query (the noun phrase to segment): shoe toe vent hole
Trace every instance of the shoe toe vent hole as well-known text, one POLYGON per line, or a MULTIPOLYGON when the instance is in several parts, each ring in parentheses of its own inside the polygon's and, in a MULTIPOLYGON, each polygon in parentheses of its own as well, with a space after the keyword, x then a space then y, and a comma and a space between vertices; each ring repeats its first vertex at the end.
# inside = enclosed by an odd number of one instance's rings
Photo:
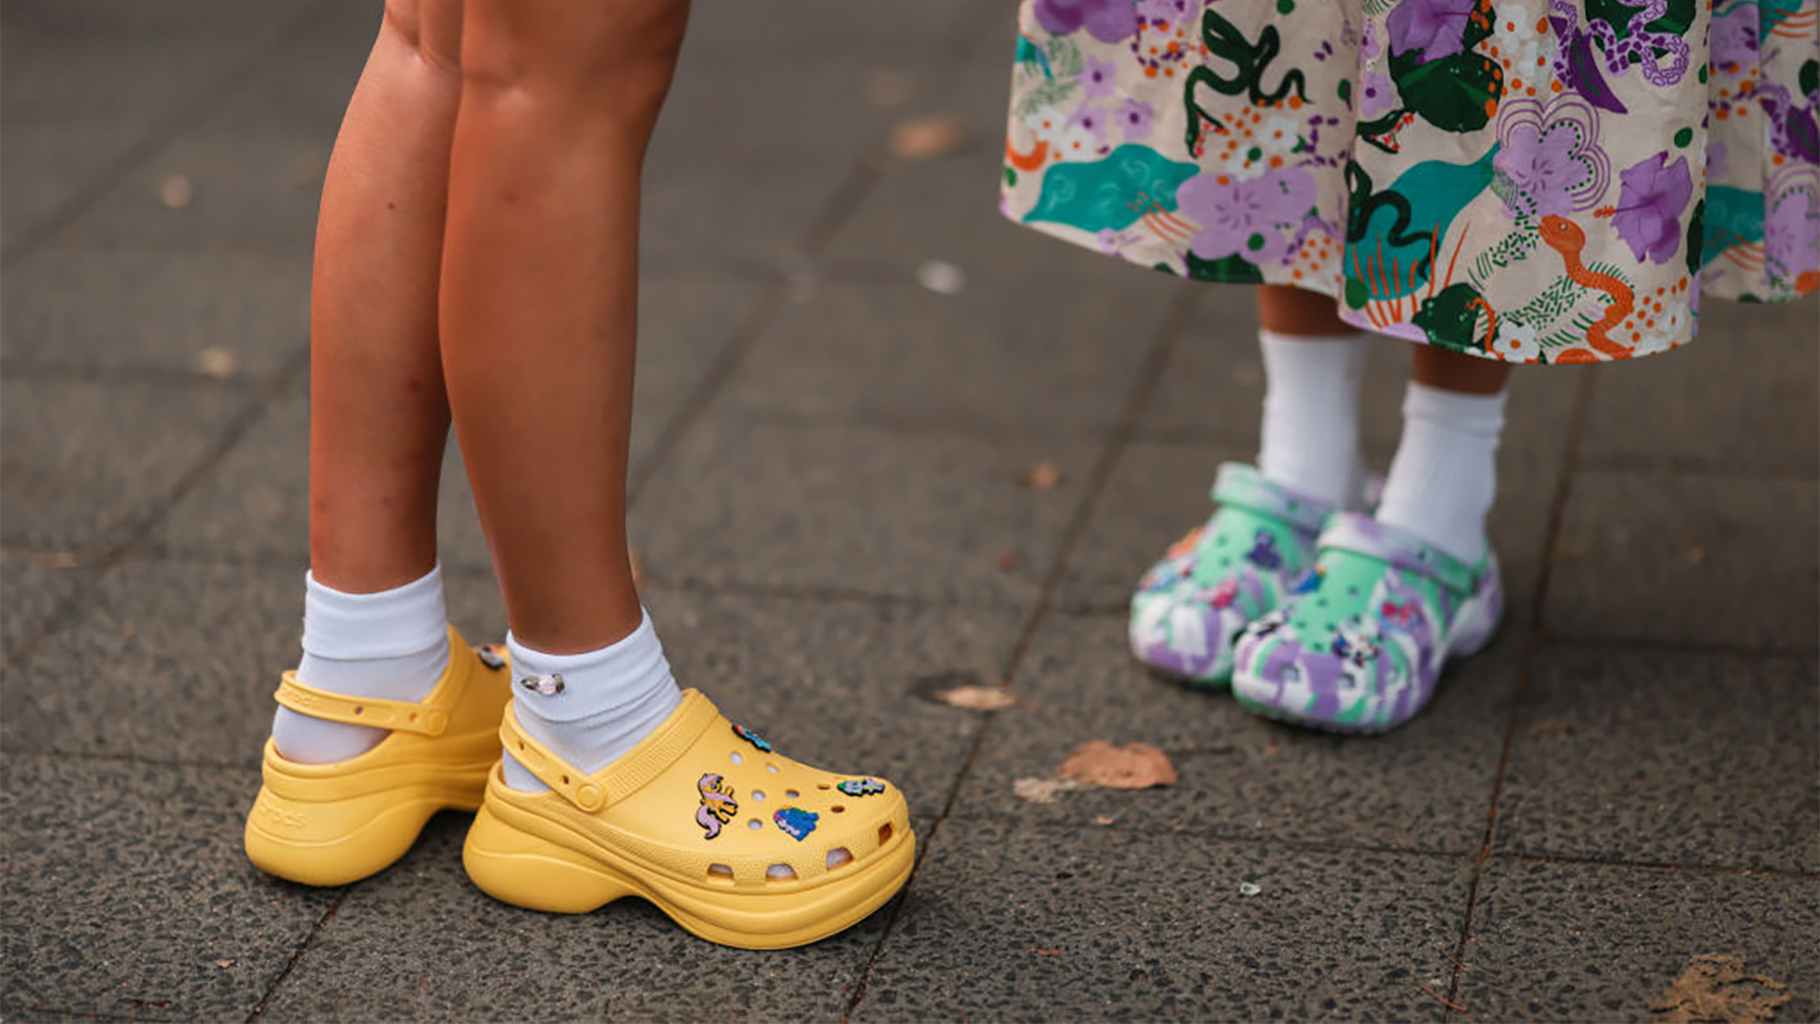
POLYGON ((878 827, 878 842, 881 847, 888 843, 894 834, 894 829, 892 824, 888 822, 878 827))
POLYGON ((789 864, 777 863, 769 866, 766 871, 766 879, 781 881, 795 880, 797 876, 793 868, 789 864))
POLYGON ((708 865, 707 874, 710 879, 731 881, 735 878, 730 866, 718 863, 708 865))
POLYGON ((853 859, 849 850, 844 847, 836 847, 828 852, 826 858, 826 868, 832 870, 850 863, 853 859))
POLYGON ((748 828, 755 831, 763 828, 763 824, 762 819, 754 818, 749 820, 748 824, 748 828))
POLYGON ((751 794, 753 800, 758 801, 762 801, 766 799, 766 793, 761 790, 753 790, 751 794))
POLYGON ((843 805, 835 804, 830 809, 832 813, 843 813, 845 809, 843 805))
POLYGON ((730 759, 732 764, 739 765, 743 763, 743 756, 736 751, 730 753, 730 759))
POLYGON ((781 771, 776 764, 768 763, 765 766, 768 773, 777 774, 781 771))
POLYGON ((561 783, 566 786, 570 784, 570 777, 566 774, 560 775, 561 783))
POLYGON ((818 789, 823 790, 828 790, 831 788, 830 784, 824 783, 818 785, 818 789))
POLYGON ((785 797, 788 799, 796 799, 800 797, 800 792, 794 789, 789 789, 785 791, 785 797))

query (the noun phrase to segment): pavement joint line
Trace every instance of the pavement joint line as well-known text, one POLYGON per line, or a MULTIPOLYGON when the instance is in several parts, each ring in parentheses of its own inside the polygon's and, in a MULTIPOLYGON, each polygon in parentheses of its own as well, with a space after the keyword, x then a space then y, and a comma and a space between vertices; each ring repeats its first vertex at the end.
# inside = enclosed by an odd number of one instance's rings
POLYGON ((1811 881, 1820 881, 1820 871, 1780 868, 1752 867, 1722 864, 1645 861, 1594 856, 1557 855, 1516 851, 1497 851, 1490 856, 1489 860, 1584 866, 1663 873, 1682 872, 1803 879, 1811 881))
POLYGON ((246 1018, 246 1024, 252 1024, 262 1016, 273 997, 290 976, 298 964, 311 948, 320 933, 345 901, 352 888, 348 886, 341 889, 324 912, 309 930, 302 942, 246 1018))
POLYGON ((1471 944, 1473 915, 1485 867, 1493 856, 1500 801, 1518 731, 1523 699, 1531 688, 1534 656, 1545 640, 1544 613, 1567 505, 1570 499, 1599 372, 1596 367, 1588 369, 1576 385, 1559 475, 1551 500, 1537 580, 1529 612, 1528 630, 1524 642, 1489 802, 1482 845, 1473 864, 1451 978, 1444 1003, 1443 1022, 1454 1021, 1458 1003, 1460 981, 1467 967, 1468 950, 1471 944))
POLYGON ((929 855, 939 833, 944 819, 939 816, 930 820, 927 831, 919 843, 911 870, 903 886, 888 904, 882 930, 879 939, 863 965, 852 987, 852 995, 841 1017, 842 1024, 847 1024, 864 998, 872 969, 881 957, 904 905, 908 902, 911 883, 929 855))
POLYGON ((147 511, 128 527, 119 541, 105 548, 93 564, 95 571, 55 608, 33 632, 15 646, 5 665, 0 665, 0 679, 4 679, 26 661, 47 638, 79 620, 81 607, 115 567, 127 559, 136 546, 145 539, 183 498, 237 446, 268 411, 272 401, 308 368, 309 354, 307 343, 291 353, 265 383, 251 391, 239 409, 232 415, 214 443, 205 448, 198 460, 180 475, 163 496, 151 502, 147 511))
POLYGON ((244 93, 246 85, 277 66, 279 56, 297 45, 328 20, 326 15, 343 0, 320 0, 261 42, 250 45, 248 54, 221 76, 157 122, 107 166, 46 215, 0 255, 0 270, 10 269, 69 226, 119 182, 163 152, 173 141, 199 125, 233 98, 244 93))

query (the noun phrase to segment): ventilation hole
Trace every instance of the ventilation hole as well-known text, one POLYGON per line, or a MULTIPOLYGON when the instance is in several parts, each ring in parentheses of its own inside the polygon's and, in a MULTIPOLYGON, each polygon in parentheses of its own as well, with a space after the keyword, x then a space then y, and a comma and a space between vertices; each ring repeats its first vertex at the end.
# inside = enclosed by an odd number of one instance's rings
POLYGON ((763 824, 762 820, 755 818, 749 820, 748 824, 748 828, 755 831, 763 828, 763 824))
POLYGON ((783 881, 796 879, 797 875, 789 864, 777 863, 769 866, 766 871, 766 879, 783 881))
POLYGON ((517 749, 520 751, 524 751, 526 748, 526 743, 522 740, 517 741, 517 749))
POLYGON ((828 852, 826 859, 826 869, 833 870, 851 862, 853 858, 848 849, 844 847, 836 847, 828 852))
POLYGON ((831 788, 830 784, 824 783, 818 785, 818 789, 823 790, 828 790, 831 788))
POLYGON ((1316 603, 1318 607, 1327 607, 1328 601, 1325 597, 1317 598, 1316 603))
POLYGON ((561 783, 566 786, 570 784, 570 778, 565 774, 560 777, 561 779, 561 783))
POLYGON ((410 721, 416 721, 418 717, 418 713, 414 712, 409 714, 408 719, 410 721))
POLYGON ((800 792, 794 789, 789 789, 785 791, 785 797, 788 799, 796 799, 800 797, 800 792))
POLYGON ((356 705, 353 709, 353 714, 360 715, 364 713, 364 707, 356 705))
POLYGON ((894 833, 894 829, 892 824, 888 822, 879 826, 878 833, 878 842, 881 847, 888 843, 894 833))
POLYGON ((733 764, 738 765, 743 763, 743 758, 741 754, 737 752, 732 752, 730 756, 733 764))
POLYGON ((760 790, 753 790, 751 796, 756 801, 762 801, 766 799, 766 795, 764 791, 760 790))
POLYGON ((766 766, 767 771, 772 774, 777 774, 781 771, 777 765, 768 763, 766 766))
POLYGON ((718 863, 708 865, 707 874, 712 879, 723 879, 727 881, 731 881, 735 878, 733 872, 730 866, 718 863))
POLYGON ((837 805, 832 806, 830 809, 832 813, 843 813, 845 809, 843 805, 837 805))

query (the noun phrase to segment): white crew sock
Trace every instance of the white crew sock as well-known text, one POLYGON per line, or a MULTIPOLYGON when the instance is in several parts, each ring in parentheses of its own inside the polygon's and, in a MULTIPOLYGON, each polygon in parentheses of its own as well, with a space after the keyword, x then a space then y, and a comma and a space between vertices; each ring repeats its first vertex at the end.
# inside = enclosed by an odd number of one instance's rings
POLYGON ((1383 523, 1407 531, 1470 563, 1476 563, 1488 551, 1484 522, 1496 494, 1496 454, 1505 418, 1506 391, 1491 395, 1465 394, 1410 382, 1404 405, 1404 431, 1387 479, 1377 518, 1383 523))
MULTIPOLYGON (((307 573, 302 657, 295 674, 300 683, 344 695, 407 701, 420 700, 433 689, 449 663, 448 625, 439 565, 420 579, 390 590, 366 594, 345 593, 326 586, 307 573)), ((273 721, 273 738, 281 755, 298 763, 331 763, 351 758, 373 747, 389 734, 389 730, 322 720, 280 706, 273 721)))
POLYGON ((1258 470, 1268 479, 1298 493, 1346 508, 1356 505, 1363 478, 1359 446, 1359 390, 1368 351, 1363 334, 1310 337, 1282 335, 1266 330, 1259 332, 1266 380, 1258 470))
MULTIPOLYGON (((636 630, 619 641, 597 650, 574 655, 551 655, 525 647, 508 632, 517 721, 525 733, 577 769, 593 774, 636 746, 678 707, 682 697, 647 612, 636 630)), ((503 758, 504 778, 509 787, 530 792, 548 788, 508 753, 503 758)))

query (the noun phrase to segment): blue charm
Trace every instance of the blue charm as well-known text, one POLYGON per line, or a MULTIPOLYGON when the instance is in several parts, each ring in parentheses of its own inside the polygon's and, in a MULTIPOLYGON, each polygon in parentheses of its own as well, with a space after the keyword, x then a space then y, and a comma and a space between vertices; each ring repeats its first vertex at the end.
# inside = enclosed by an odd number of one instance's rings
POLYGON ((800 842, 816 829, 819 815, 794 807, 786 807, 774 812, 773 819, 776 825, 784 832, 800 842))
POLYGON ((1318 589, 1322 581, 1324 574, 1318 566, 1312 568, 1299 579, 1290 589, 1290 594, 1306 594, 1318 589))
POLYGON ((773 745, 755 732, 735 722, 732 726, 734 733, 751 744, 760 751, 768 753, 773 752, 773 745))
POLYGON ((1282 557, 1278 550, 1275 536, 1266 530, 1258 530, 1254 545, 1246 555, 1246 559, 1266 570, 1276 570, 1282 566, 1282 557))
POLYGON ((836 784, 835 788, 840 792, 851 797, 860 797, 879 794, 885 791, 886 787, 884 782, 870 778, 854 780, 845 780, 836 784))

